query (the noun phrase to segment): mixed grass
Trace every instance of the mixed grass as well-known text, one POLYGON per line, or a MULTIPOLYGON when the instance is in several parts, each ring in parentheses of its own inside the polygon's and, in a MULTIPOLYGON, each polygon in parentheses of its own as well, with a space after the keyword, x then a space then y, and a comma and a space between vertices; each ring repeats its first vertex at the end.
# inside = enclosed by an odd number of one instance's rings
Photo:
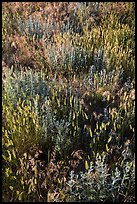
POLYGON ((131 2, 83 2, 2 2, 2 9, 2 91, 2 201, 43 202, 69 202, 73 201, 82 202, 135 202, 135 3, 131 2))

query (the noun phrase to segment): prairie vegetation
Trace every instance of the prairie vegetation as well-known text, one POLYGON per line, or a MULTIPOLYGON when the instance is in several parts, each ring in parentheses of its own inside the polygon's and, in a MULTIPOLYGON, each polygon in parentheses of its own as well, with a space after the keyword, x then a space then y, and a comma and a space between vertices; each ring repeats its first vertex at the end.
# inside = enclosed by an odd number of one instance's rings
POLYGON ((2 9, 2 198, 3 202, 15 202, 19 201, 26 202, 72 202, 135 202, 135 2, 129 2, 24 2, 2 2, 2 9))

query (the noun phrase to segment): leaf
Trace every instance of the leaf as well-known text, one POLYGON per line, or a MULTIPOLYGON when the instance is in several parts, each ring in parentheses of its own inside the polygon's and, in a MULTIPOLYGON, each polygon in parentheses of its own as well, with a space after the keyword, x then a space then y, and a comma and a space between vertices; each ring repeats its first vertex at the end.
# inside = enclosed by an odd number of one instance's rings
POLYGON ((100 126, 100 132, 102 132, 102 126, 100 126))
POLYGON ((93 139, 93 143, 95 144, 96 143, 95 136, 93 139))
POLYGON ((6 172, 5 170, 6 177, 9 177, 10 176, 10 172, 9 168, 6 168, 6 172))
POLYGON ((108 152, 109 151, 108 144, 106 144, 106 151, 108 152))
POLYGON ((36 122, 34 117, 33 120, 34 125, 36 122))
POLYGON ((19 191, 16 191, 16 194, 19 195, 19 191))
POLYGON ((35 186, 37 183, 37 179, 35 177, 34 182, 35 186))
POLYGON ((59 178, 58 179, 58 183, 61 184, 61 182, 59 178))
POLYGON ((9 161, 11 161, 11 154, 9 150, 7 150, 9 157, 9 161))
POLYGON ((111 135, 108 140, 108 143, 111 141, 112 137, 111 135))
POLYGON ((9 186, 10 189, 13 190, 13 186, 9 186))
POLYGON ((24 185, 24 181, 22 180, 21 179, 21 184, 24 185))
POLYGON ((64 100, 64 105, 67 105, 67 101, 65 97, 64 100))
POLYGON ((12 64, 10 71, 9 70, 9 75, 12 75, 13 71, 13 66, 12 64))
POLYGON ((91 138, 93 137, 93 134, 91 128, 89 130, 91 138))
POLYGON ((23 109, 25 107, 24 102, 25 104, 25 100, 24 99, 21 105, 23 109))
POLYGON ((86 113, 84 113, 86 119, 88 119, 88 117, 86 113))
POLYGON ((21 201, 22 199, 23 192, 21 192, 18 199, 21 201))
POLYGON ((103 121, 101 126, 103 127, 101 128, 105 128, 105 123, 103 121))
POLYGON ((72 120, 72 127, 75 127, 75 124, 72 120))
POLYGON ((70 98, 70 105, 72 108, 72 103, 73 97, 72 95, 70 98))
POLYGON ((110 114, 111 112, 111 108, 109 107, 108 113, 110 114))
POLYGON ((79 156, 79 159, 82 160, 82 158, 83 157, 79 156))
POLYGON ((130 108, 130 102, 128 100, 127 106, 128 104, 128 108, 130 108))
POLYGON ((131 130, 133 129, 131 123, 130 126, 129 126, 131 130))
POLYGON ((16 131, 17 130, 17 126, 13 124, 13 131, 16 131))
POLYGON ((75 112, 73 112, 73 121, 75 118, 75 112))
POLYGON ((58 107, 60 107, 60 100, 58 98, 57 101, 58 107))
POLYGON ((12 153, 14 157, 15 159, 16 157, 16 155, 14 149, 12 149, 12 153))
POLYGON ((106 124, 106 126, 109 126, 110 125, 110 121, 109 120, 106 124))
POLYGON ((94 158, 95 156, 95 151, 92 151, 94 158))
POLYGON ((9 140, 9 145, 12 145, 13 147, 13 141, 11 140, 9 140))
POLYGON ((27 157, 27 153, 22 154, 24 155, 26 161, 27 157))
POLYGON ((116 131, 116 123, 114 121, 114 131, 116 131))
POLYGON ((111 100, 110 99, 110 95, 107 96, 107 101, 111 100))
POLYGON ((21 166, 24 166, 23 162, 21 158, 19 158, 21 166))
POLYGON ((29 195, 31 192, 31 185, 32 187, 31 183, 29 186, 28 193, 29 195))
POLYGON ((96 124, 96 131, 98 128, 98 121, 96 124))
POLYGON ((2 159, 7 160, 6 156, 4 155, 1 156, 4 158, 2 159))
POLYGON ((25 125, 25 118, 23 118, 23 125, 25 125))
POLYGON ((133 162, 132 161, 130 162, 128 167, 129 167, 130 170, 133 165, 133 162))
POLYGON ((87 171, 89 168, 89 166, 87 160, 85 162, 85 167, 87 171))

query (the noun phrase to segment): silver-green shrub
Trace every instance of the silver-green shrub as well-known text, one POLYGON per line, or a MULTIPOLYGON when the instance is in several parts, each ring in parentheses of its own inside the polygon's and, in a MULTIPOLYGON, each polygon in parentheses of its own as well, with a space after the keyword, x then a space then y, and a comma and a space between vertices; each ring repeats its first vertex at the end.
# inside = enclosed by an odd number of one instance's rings
POLYGON ((109 168, 105 160, 105 154, 102 158, 97 153, 95 163, 91 162, 90 161, 90 166, 88 170, 85 172, 81 172, 79 175, 74 173, 74 171, 73 170, 70 174, 70 179, 67 183, 68 188, 66 190, 69 195, 68 201, 73 202, 106 202, 117 202, 130 200, 134 199, 135 195, 135 166, 134 159, 130 162, 125 162, 121 169, 121 171, 117 166, 113 169, 109 168))

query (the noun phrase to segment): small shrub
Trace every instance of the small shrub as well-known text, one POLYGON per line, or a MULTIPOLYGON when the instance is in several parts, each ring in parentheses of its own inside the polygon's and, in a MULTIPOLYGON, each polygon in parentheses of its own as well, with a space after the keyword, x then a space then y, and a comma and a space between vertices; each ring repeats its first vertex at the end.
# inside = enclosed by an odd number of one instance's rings
POLYGON ((135 194, 134 193, 134 189, 129 196, 128 191, 131 187, 132 189, 136 186, 134 186, 135 182, 135 176, 134 161, 129 163, 130 162, 125 163, 122 168, 123 172, 123 176, 122 177, 122 173, 116 166, 114 170, 109 170, 105 161, 105 156, 102 157, 97 154, 95 163, 94 165, 92 161, 89 168, 85 173, 81 172, 79 175, 73 173, 72 171, 70 175, 70 179, 67 183, 68 189, 66 192, 69 193, 68 201, 71 202, 71 201, 78 202, 102 202, 100 201, 105 202, 114 201, 112 202, 125 201, 126 199, 126 194, 128 194, 128 198, 127 199, 131 200, 134 199, 135 194), (133 177, 131 176, 133 173, 133 177), (130 177, 130 181, 128 180, 130 177))

